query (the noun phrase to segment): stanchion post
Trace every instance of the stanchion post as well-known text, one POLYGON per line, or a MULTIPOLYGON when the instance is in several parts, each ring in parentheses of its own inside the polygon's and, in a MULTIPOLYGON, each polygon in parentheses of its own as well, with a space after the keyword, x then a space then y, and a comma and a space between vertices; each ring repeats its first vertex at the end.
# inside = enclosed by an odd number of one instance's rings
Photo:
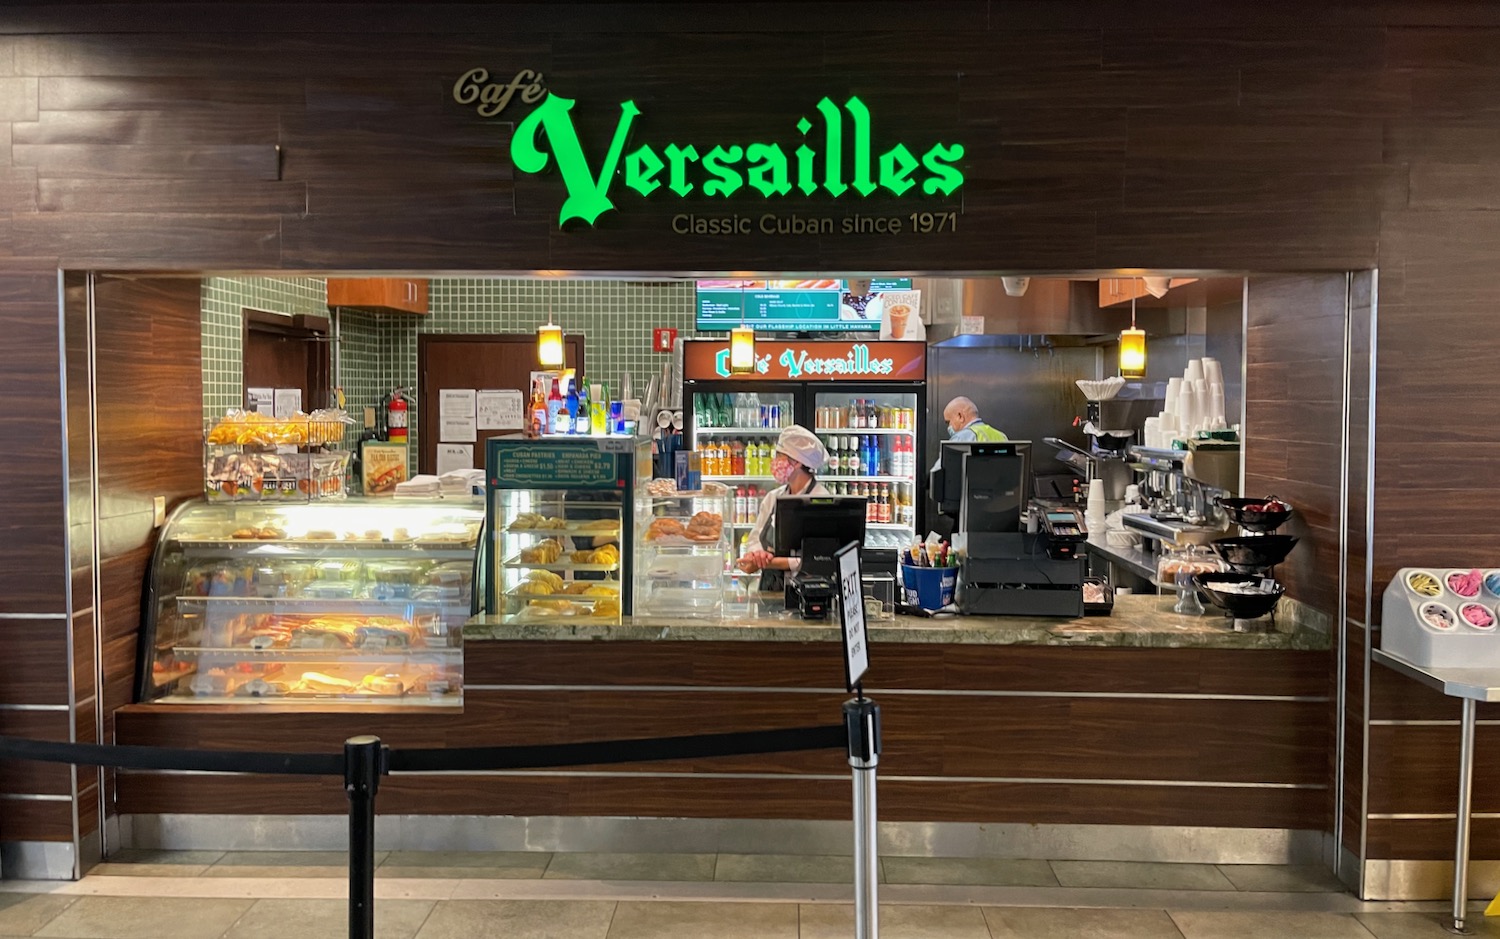
POLYGON ((385 751, 378 737, 365 735, 349 738, 345 744, 345 783, 349 806, 349 895, 348 934, 351 939, 374 939, 374 881, 375 801, 380 777, 384 770, 385 751))
POLYGON ((860 694, 857 698, 844 703, 843 710, 848 737, 848 760, 852 770, 853 786, 856 939, 878 939, 878 863, 876 773, 880 750, 880 710, 878 705, 860 694))

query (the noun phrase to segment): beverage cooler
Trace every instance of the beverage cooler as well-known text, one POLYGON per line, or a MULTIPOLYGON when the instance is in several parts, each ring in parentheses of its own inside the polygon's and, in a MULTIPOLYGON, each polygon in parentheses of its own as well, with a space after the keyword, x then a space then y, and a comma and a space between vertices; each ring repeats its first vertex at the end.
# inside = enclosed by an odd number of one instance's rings
POLYGON ((690 447, 701 452, 703 477, 732 487, 735 551, 753 526, 761 498, 776 485, 769 472, 774 443, 782 429, 797 423, 816 432, 831 454, 819 477, 834 494, 868 497, 867 544, 875 548, 908 546, 922 526, 924 468, 929 459, 923 448, 922 424, 927 406, 925 391, 925 342, 757 339, 754 372, 738 375, 730 374, 727 340, 691 340, 684 342, 684 429, 690 447))

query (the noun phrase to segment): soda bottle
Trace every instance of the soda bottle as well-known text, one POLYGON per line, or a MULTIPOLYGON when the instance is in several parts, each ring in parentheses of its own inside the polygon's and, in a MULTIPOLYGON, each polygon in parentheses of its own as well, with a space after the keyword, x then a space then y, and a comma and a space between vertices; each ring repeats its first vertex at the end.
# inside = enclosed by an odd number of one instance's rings
POLYGON ((569 386, 565 401, 566 418, 564 432, 571 434, 579 433, 578 427, 583 414, 576 380, 569 382, 569 386))

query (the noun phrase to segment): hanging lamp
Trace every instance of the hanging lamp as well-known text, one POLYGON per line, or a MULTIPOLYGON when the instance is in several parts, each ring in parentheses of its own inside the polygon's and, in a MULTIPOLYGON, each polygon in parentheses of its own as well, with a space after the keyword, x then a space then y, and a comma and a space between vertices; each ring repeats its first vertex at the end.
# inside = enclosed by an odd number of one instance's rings
POLYGON ((741 323, 730 330, 730 359, 729 372, 734 375, 748 374, 754 371, 755 359, 755 330, 744 323, 744 289, 742 285, 741 314, 741 323))
POLYGON ((1121 331, 1119 339, 1119 370, 1121 378, 1132 379, 1141 379, 1145 377, 1146 367, 1146 333, 1136 327, 1136 298, 1132 295, 1131 304, 1131 327, 1121 331))
POLYGON ((551 310, 549 305, 548 322, 536 328, 538 361, 543 368, 561 368, 565 360, 562 328, 554 324, 551 310))

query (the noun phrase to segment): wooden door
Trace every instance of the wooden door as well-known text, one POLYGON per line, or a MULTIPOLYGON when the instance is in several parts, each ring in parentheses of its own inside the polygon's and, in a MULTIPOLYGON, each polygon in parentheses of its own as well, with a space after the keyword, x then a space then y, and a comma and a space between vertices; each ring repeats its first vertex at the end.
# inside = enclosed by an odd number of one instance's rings
POLYGON ((249 388, 301 389, 302 409, 307 412, 330 405, 331 358, 326 318, 306 316, 289 317, 246 308, 243 314, 243 339, 242 376, 247 402, 249 388))
MULTIPOLYGON (((538 370, 535 335, 531 334, 507 334, 503 335, 420 335, 418 344, 419 368, 418 402, 419 438, 418 472, 435 473, 439 423, 439 402, 441 389, 503 390, 514 389, 529 397, 530 372, 538 370)), ((565 336, 565 362, 584 376, 584 336, 565 336)), ((479 430, 474 447, 474 467, 484 468, 485 439, 515 433, 517 429, 479 430)))

